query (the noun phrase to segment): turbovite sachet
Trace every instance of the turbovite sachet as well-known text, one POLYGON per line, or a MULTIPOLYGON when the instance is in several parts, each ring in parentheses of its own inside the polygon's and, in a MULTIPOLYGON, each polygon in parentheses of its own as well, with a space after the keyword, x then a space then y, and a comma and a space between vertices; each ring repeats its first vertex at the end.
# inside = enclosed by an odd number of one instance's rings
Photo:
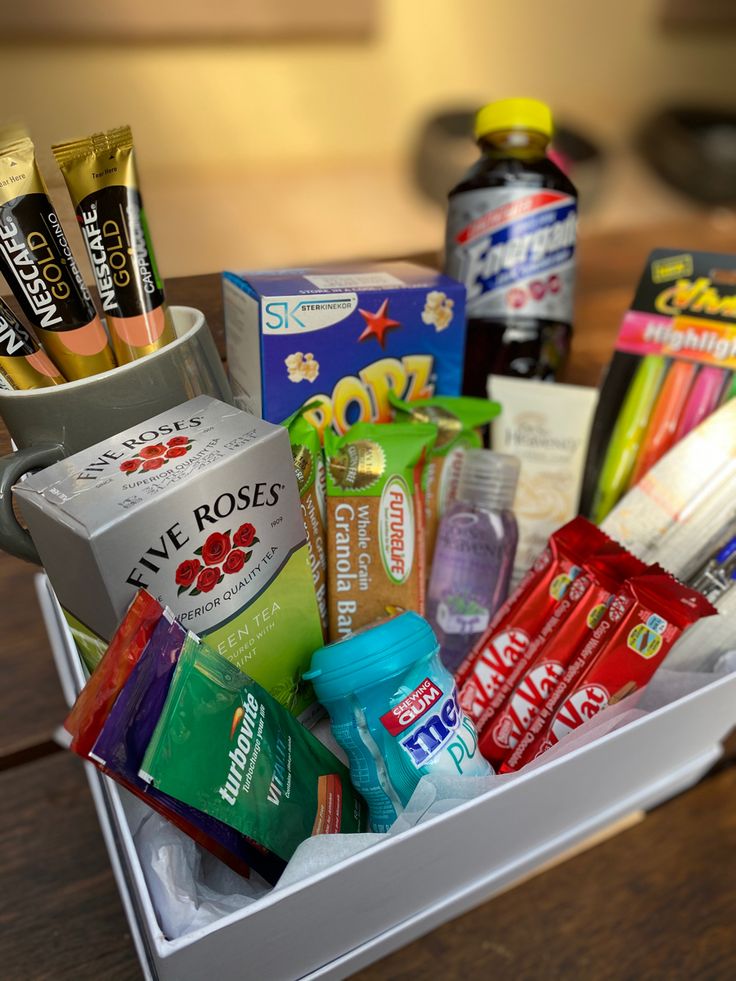
POLYGON ((330 427, 340 435, 356 422, 389 422, 391 415, 388 393, 411 402, 437 395, 460 395, 465 337, 465 289, 460 283, 431 269, 405 262, 325 266, 266 272, 223 273, 224 308, 229 372, 238 405, 273 422, 280 422, 308 403, 316 402, 304 416, 322 432, 330 427))
POLYGON ((82 650, 89 633, 108 641, 137 591, 143 587, 174 612, 184 627, 207 639, 209 645, 255 679, 300 718, 315 700, 310 686, 302 684, 301 675, 322 637, 288 432, 205 395, 172 409, 30 477, 13 489, 47 572, 82 650))

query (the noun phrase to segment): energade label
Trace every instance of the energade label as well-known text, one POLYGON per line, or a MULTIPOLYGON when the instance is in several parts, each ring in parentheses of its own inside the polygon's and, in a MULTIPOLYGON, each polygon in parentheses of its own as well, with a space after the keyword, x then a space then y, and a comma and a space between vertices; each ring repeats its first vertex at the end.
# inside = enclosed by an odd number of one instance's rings
POLYGON ((518 188, 479 188, 453 195, 450 200, 447 231, 447 273, 465 284, 467 291, 467 313, 470 318, 505 319, 516 316, 572 323, 572 314, 577 207, 575 198, 560 191, 549 189, 535 189, 532 193, 518 188))

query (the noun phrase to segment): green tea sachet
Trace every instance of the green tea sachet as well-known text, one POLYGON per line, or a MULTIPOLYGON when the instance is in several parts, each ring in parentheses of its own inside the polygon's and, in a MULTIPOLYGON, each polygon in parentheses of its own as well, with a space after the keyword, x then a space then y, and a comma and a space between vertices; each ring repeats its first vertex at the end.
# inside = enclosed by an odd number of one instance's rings
POLYGON ((479 398, 438 396, 423 400, 406 402, 389 393, 389 399, 397 422, 435 425, 438 431, 437 438, 427 457, 424 476, 425 514, 425 544, 428 568, 432 560, 439 521, 446 507, 454 498, 457 488, 463 455, 467 448, 477 448, 483 445, 478 430, 492 421, 502 410, 498 403, 479 398))
POLYGON ((302 841, 316 834, 363 832, 367 829, 367 812, 363 801, 351 786, 348 769, 263 688, 190 634, 185 642, 161 716, 144 757, 140 776, 163 792, 239 830, 287 862, 302 841))

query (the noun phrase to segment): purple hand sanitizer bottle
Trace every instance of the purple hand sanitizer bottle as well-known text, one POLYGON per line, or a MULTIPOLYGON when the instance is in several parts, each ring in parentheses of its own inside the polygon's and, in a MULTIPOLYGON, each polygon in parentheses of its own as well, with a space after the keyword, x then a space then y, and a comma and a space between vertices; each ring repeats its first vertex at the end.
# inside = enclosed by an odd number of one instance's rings
POLYGON ((456 499, 444 513, 438 532, 428 592, 427 615, 440 643, 442 661, 449 670, 454 672, 487 627, 495 612, 507 597, 518 537, 517 524, 512 509, 519 473, 519 461, 517 457, 482 449, 469 449, 464 455, 456 499))

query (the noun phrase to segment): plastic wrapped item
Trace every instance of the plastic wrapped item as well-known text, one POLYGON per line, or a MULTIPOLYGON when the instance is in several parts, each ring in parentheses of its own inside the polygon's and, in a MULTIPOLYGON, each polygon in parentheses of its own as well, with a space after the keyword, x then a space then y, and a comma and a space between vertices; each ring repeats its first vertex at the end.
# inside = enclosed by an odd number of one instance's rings
POLYGON ((140 775, 157 789, 237 829, 287 862, 300 842, 311 835, 361 831, 366 829, 366 808, 352 788, 347 768, 259 685, 190 634, 185 643, 163 709, 141 765, 140 775))
POLYGON ((137 594, 116 631, 104 656, 79 696, 64 724, 72 738, 71 749, 82 756, 88 756, 117 697, 149 641, 159 620, 163 615, 163 608, 146 590, 141 590, 137 594))
POLYGON ((479 722, 481 752, 496 769, 516 746, 563 676, 568 666, 602 618, 617 592, 629 576, 643 573, 646 567, 641 561, 622 549, 619 553, 597 555, 586 561, 582 571, 559 601, 538 634, 517 662, 479 722))
POLYGON ((527 730, 503 763, 500 772, 509 772, 520 768, 558 742, 567 734, 610 705, 628 698, 645 687, 680 635, 692 624, 715 613, 713 606, 700 594, 678 582, 666 573, 649 570, 643 575, 631 577, 610 604, 603 617, 587 641, 577 652, 564 674, 527 730))
POLYGON ((161 713, 187 632, 175 621, 171 621, 166 612, 158 623, 150 640, 114 704, 89 756, 94 763, 224 862, 240 875, 249 876, 251 866, 257 870, 271 883, 276 882, 285 867, 282 861, 231 827, 165 794, 141 780, 138 774, 144 755, 161 713))
POLYGON ((682 580, 689 580, 712 554, 722 539, 724 531, 736 522, 736 399, 732 399, 716 411, 668 452, 621 500, 602 523, 601 529, 628 548, 644 561, 657 563, 682 580))
POLYGON ((425 457, 437 438, 437 426, 396 422, 389 425, 360 422, 339 438, 330 430, 325 431, 325 452, 328 504, 328 587, 330 640, 335 640, 399 608, 424 613, 426 586, 424 540, 424 511, 421 481, 425 457))

